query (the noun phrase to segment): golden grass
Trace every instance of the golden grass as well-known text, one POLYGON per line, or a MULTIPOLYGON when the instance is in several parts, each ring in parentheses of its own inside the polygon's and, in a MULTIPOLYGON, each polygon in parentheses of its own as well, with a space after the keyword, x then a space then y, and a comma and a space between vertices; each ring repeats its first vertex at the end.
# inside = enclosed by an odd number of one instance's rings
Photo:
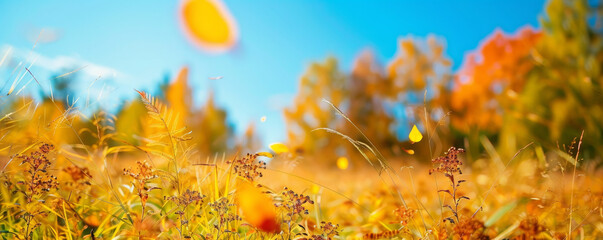
MULTIPOLYGON (((332 129, 322 129, 340 135, 360 151, 367 161, 350 161, 346 169, 321 163, 320 159, 307 159, 288 152, 220 154, 201 160, 189 145, 190 136, 185 127, 177 125, 177 113, 173 113, 158 100, 143 92, 139 92, 151 116, 151 126, 157 130, 140 147, 121 142, 108 114, 98 114, 91 118, 89 127, 78 127, 71 122, 68 110, 58 113, 44 125, 32 143, 17 142, 12 134, 27 134, 32 126, 12 126, 27 116, 14 111, 1 118, 2 126, 11 126, 1 141, 2 167, 1 179, 0 238, 5 239, 329 239, 510 239, 599 239, 603 234, 602 208, 603 194, 602 171, 580 160, 578 143, 572 162, 563 157, 543 156, 535 145, 530 144, 519 151, 501 167, 495 159, 483 158, 467 163, 460 149, 451 148, 449 152, 433 159, 433 166, 421 162, 426 159, 386 159, 368 139, 352 139, 332 129), (78 144, 65 144, 51 134, 63 128, 72 131, 78 144), (80 135, 91 134, 97 140, 92 144, 85 144, 80 135)), ((340 110, 333 106, 341 116, 346 117, 340 110)))

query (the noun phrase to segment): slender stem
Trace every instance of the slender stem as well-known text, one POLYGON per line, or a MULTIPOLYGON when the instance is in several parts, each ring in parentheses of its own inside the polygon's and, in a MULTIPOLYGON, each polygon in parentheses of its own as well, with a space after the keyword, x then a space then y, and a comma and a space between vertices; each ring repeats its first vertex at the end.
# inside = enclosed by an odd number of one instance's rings
POLYGON ((581 145, 583 137, 584 131, 583 129, 578 146, 577 152, 575 156, 575 160, 574 165, 572 180, 572 188, 570 200, 569 220, 568 232, 568 236, 566 237, 570 238, 571 237, 572 227, 572 223, 573 203, 573 196, 575 184, 576 169, 578 164, 578 158, 581 145))

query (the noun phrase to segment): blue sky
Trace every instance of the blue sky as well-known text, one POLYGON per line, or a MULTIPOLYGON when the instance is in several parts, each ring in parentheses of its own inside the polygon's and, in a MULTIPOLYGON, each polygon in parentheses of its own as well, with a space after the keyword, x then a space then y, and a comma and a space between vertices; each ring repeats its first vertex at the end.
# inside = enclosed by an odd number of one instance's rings
MULTIPOLYGON (((40 29, 58 36, 55 41, 37 44, 34 50, 40 60, 30 69, 37 74, 43 88, 48 85, 49 71, 44 66, 56 61, 87 65, 90 74, 81 77, 78 86, 84 90, 93 82, 93 91, 105 93, 99 100, 109 106, 114 106, 123 99, 133 98, 137 95, 132 89, 153 90, 166 74, 175 75, 183 65, 190 67, 190 80, 195 90, 195 98, 198 105, 207 97, 210 88, 214 91, 219 104, 228 110, 230 121, 236 125, 238 132, 243 132, 249 122, 254 122, 266 143, 285 140, 285 128, 281 108, 290 104, 298 86, 298 79, 311 61, 322 61, 329 55, 339 58, 341 69, 349 69, 355 57, 364 49, 372 49, 382 63, 386 63, 395 55, 398 38, 411 36, 421 38, 433 33, 445 40, 447 47, 446 53, 452 60, 454 69, 458 69, 465 54, 477 48, 482 40, 498 28, 506 32, 514 32, 522 26, 529 25, 538 28, 545 2, 540 0, 482 1, 283 1, 274 0, 225 1, 238 26, 240 39, 237 49, 227 54, 212 54, 201 51, 189 42, 178 25, 177 9, 179 1, 26 1, 0 1, 0 53, 8 47, 30 58, 28 54, 40 29), (217 76, 223 76, 222 80, 207 80, 217 76), (260 123, 261 116, 267 116, 267 122, 260 123), (104 75, 95 82, 99 72, 104 75)), ((0 69, 0 87, 14 78, 7 69, 0 69)), ((40 88, 32 84, 27 88, 40 88)))

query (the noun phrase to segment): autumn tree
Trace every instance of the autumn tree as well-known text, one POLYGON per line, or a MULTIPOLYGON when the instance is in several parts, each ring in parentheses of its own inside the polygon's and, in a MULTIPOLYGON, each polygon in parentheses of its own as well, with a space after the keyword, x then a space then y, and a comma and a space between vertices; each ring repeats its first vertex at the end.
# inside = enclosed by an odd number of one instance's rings
MULTIPOLYGON (((175 122, 174 126, 186 127, 186 132, 192 132, 191 141, 201 153, 210 155, 227 151, 233 142, 233 127, 228 121, 226 111, 216 105, 212 92, 203 106, 199 109, 195 109, 192 96, 192 90, 188 82, 189 68, 183 67, 171 82, 162 88, 163 94, 159 94, 159 98, 167 105, 175 122)), ((150 128, 149 119, 147 112, 143 104, 140 100, 134 100, 124 105, 117 115, 116 127, 118 135, 116 137, 131 144, 137 145, 143 143, 145 138, 153 136, 154 130, 150 128)))
POLYGON ((388 98, 389 102, 393 103, 392 109, 397 112, 395 129, 399 138, 405 140, 410 129, 414 124, 418 125, 421 132, 425 133, 428 138, 420 143, 410 146, 425 158, 430 159, 432 155, 446 150, 448 133, 448 128, 440 127, 448 121, 446 113, 451 110, 441 101, 440 97, 448 94, 452 76, 451 69, 451 61, 445 53, 445 45, 442 39, 430 35, 426 39, 402 38, 398 41, 398 49, 394 57, 389 63, 386 70, 388 81, 383 83, 384 92, 388 98), (431 137, 435 141, 428 141, 431 137))
POLYGON ((289 144, 293 147, 296 152, 312 154, 321 153, 325 159, 334 159, 343 150, 337 150, 342 148, 341 138, 325 131, 313 131, 314 129, 324 127, 335 128, 342 123, 327 104, 321 103, 322 99, 327 99, 336 106, 340 106, 347 100, 346 75, 340 70, 336 58, 330 57, 323 63, 312 63, 301 78, 299 84, 298 92, 294 99, 293 106, 284 110, 284 114, 287 126, 287 132, 289 144))
MULTIPOLYGON (((289 140, 291 144, 312 154, 320 153, 322 159, 333 159, 338 155, 347 155, 362 160, 356 149, 336 135, 322 131, 312 131, 317 128, 332 128, 356 140, 367 143, 369 140, 385 154, 400 153, 399 143, 404 141, 412 124, 421 121, 415 111, 419 103, 423 104, 423 93, 426 88, 435 89, 450 76, 449 71, 450 61, 444 56, 444 46, 433 37, 429 37, 425 42, 409 38, 400 40, 400 49, 387 68, 379 64, 370 51, 363 51, 355 61, 351 72, 347 74, 339 70, 334 59, 330 58, 323 64, 313 63, 300 80, 299 91, 291 108, 285 110, 285 117, 288 124, 289 140), (365 134, 366 138, 342 118, 334 115, 335 111, 326 104, 319 103, 323 98, 328 100, 341 109, 358 128, 365 134), (406 116, 403 112, 410 110, 412 116, 406 116)), ((429 102, 433 97, 433 93, 430 93, 429 102)))
POLYGON ((206 154, 221 153, 228 151, 234 143, 233 140, 233 126, 228 121, 226 111, 218 106, 215 102, 213 92, 211 92, 205 104, 198 113, 195 114, 195 119, 193 123, 193 141, 198 144, 198 148, 201 152, 206 154))
MULTIPOLYGON (((496 138, 504 124, 510 124, 510 118, 517 118, 516 107, 516 102, 523 90, 526 82, 526 75, 536 63, 532 56, 533 49, 541 37, 541 33, 529 27, 524 27, 513 35, 505 34, 501 30, 497 30, 490 36, 484 40, 478 51, 468 54, 460 70, 456 73, 453 84, 448 93, 444 93, 438 96, 443 107, 451 111, 450 119, 451 126, 454 130, 459 132, 461 137, 466 137, 468 145, 466 147, 471 157, 475 158, 479 155, 481 144, 480 138, 484 136, 496 138)), ((500 144, 509 142, 505 140, 500 144)))

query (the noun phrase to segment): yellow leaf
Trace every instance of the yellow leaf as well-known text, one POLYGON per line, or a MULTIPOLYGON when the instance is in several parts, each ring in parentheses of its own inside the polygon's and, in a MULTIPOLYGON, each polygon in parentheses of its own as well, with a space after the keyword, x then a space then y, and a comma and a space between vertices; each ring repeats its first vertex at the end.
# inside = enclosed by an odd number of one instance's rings
POLYGON ((189 38, 206 50, 217 52, 228 50, 234 46, 238 37, 238 31, 234 19, 224 4, 221 0, 186 0, 182 5, 180 13, 183 26, 189 38))
POLYGON ((348 168, 349 162, 347 158, 343 156, 338 158, 336 163, 338 168, 344 170, 348 168))
POLYGON ((260 191, 259 189, 248 183, 243 182, 238 187, 236 196, 239 208, 243 214, 244 219, 253 226, 265 232, 270 232, 275 233, 280 231, 280 227, 277 218, 277 214, 271 199, 260 191))
POLYGON ((258 152, 257 155, 262 156, 269 158, 273 158, 273 155, 271 153, 267 152, 258 152))
POLYGON ((270 145, 269 148, 277 154, 290 152, 287 146, 281 143, 274 143, 270 145))
POLYGON ((409 135, 409 137, 410 141, 414 143, 419 142, 421 141, 423 137, 421 133, 418 129, 416 125, 413 125, 413 127, 409 135))

